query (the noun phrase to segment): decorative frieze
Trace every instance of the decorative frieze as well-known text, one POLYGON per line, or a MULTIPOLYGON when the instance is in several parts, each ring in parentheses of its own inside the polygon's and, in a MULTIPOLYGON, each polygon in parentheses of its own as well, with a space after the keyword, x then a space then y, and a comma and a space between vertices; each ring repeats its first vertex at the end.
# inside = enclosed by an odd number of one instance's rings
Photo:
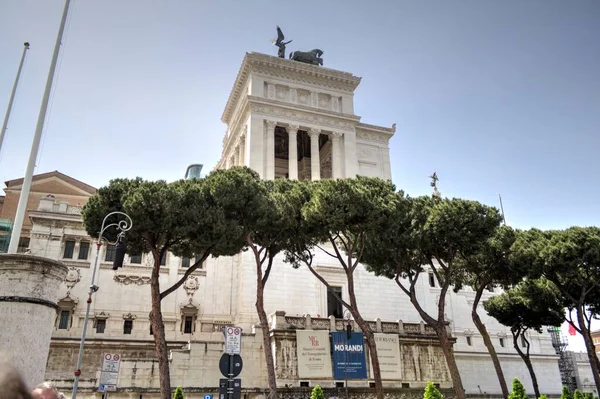
POLYGON ((115 275, 113 279, 115 282, 120 283, 126 285, 143 285, 150 284, 151 280, 150 276, 123 275, 121 275, 115 274, 115 275))

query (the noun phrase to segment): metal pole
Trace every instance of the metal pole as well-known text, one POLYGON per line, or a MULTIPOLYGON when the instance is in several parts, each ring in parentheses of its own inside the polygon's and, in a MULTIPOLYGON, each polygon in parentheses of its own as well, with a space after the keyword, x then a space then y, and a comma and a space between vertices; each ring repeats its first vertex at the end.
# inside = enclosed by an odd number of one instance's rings
POLYGON ((99 287, 95 285, 95 280, 99 256, 104 232, 109 228, 114 226, 121 231, 120 235, 132 228, 132 220, 128 215, 122 212, 115 211, 108 214, 103 220, 98 238, 97 247, 91 281, 89 295, 87 301, 86 313, 84 319, 84 323, 78 356, 77 367, 74 373, 74 381, 72 395, 71 399, 76 399, 78 387, 78 382, 81 372, 83 353, 91 304, 92 304, 92 294, 98 291, 99 287), (114 214, 125 216, 127 219, 105 226, 107 219, 114 214))
POLYGON ((5 117, 0 134, 0 150, 1 150, 6 130, 7 130, 8 124, 9 119, 12 108, 18 85, 19 80, 26 56, 26 53, 29 48, 30 44, 27 42, 25 42, 23 51, 16 77, 11 94, 8 105, 5 117))
POLYGON ((229 370, 228 393, 228 397, 229 399, 233 399, 234 385, 234 376, 233 378, 234 372, 234 356, 233 354, 229 354, 229 370))
POLYGON ((501 209, 504 225, 506 225, 506 221, 503 207, 502 199, 500 194, 499 193, 499 198, 501 209))
POLYGON ((84 321, 82 336, 81 338, 78 356, 77 367, 74 374, 75 375, 74 380, 72 395, 72 399, 76 399, 78 387, 78 381, 81 374, 82 361, 83 357, 83 351, 85 342, 91 304, 92 304, 92 294, 98 290, 98 287, 94 284, 100 250, 102 243, 102 235, 100 235, 97 244, 97 252, 95 258, 91 282, 84 321))
POLYGON ((31 186, 34 168, 37 158, 47 110, 56 68, 59 52, 71 0, 66 0, 64 9, 51 62, 45 89, 39 114, 29 159, 22 187, 10 241, 8 253, 14 255, 17 251, 31 186))

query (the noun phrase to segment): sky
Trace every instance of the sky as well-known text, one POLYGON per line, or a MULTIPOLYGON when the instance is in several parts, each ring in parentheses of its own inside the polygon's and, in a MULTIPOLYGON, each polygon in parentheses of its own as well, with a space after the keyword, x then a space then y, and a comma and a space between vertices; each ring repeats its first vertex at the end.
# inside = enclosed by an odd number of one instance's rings
MULTIPOLYGON (((279 24, 290 43, 287 50, 323 49, 325 67, 351 72, 363 79, 355 94, 355 112, 364 123, 398 127, 390 143, 393 182, 411 195, 431 194, 428 176, 437 171, 442 196, 470 198, 498 207, 501 193, 508 225, 519 228, 564 228, 574 225, 600 225, 600 157, 600 1, 529 0, 327 1, 73 0, 35 173, 57 170, 99 188, 117 177, 175 180, 182 178, 189 163, 203 163, 208 173, 219 159, 226 126, 219 120, 245 53, 252 51, 275 55, 278 49, 271 44, 279 24)), ((0 9, 0 112, 5 112, 25 40, 31 43, 0 158, 0 181, 24 176, 64 0, 1 0, 0 9)))

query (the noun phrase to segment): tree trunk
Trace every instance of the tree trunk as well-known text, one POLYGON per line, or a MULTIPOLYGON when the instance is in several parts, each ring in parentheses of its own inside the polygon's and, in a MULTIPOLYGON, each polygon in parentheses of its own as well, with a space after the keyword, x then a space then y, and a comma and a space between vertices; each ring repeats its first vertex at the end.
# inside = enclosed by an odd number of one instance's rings
POLYGON ((383 399, 384 395, 379 362, 374 335, 367 322, 363 319, 358 310, 357 305, 354 287, 353 274, 352 270, 347 270, 347 276, 349 297, 351 306, 349 310, 365 336, 369 350, 373 371, 373 375, 375 383, 375 388, 377 399, 383 399))
POLYGON ((432 326, 435 330, 441 345, 442 350, 446 360, 453 384, 457 399, 465 399, 465 391, 463 387, 462 380, 459 372, 454 353, 447 330, 446 329, 445 323, 443 320, 437 324, 432 326))
POLYGON ((596 356, 595 347, 591 338, 590 332, 587 327, 584 314, 585 310, 583 305, 578 304, 576 308, 578 322, 585 344, 589 362, 591 367, 592 373, 596 387, 597 392, 600 392, 600 371, 598 365, 598 359, 596 356))
POLYGON ((536 399, 540 397, 540 393, 537 378, 532 364, 530 360, 529 351, 529 347, 526 354, 519 348, 518 341, 519 333, 515 334, 515 332, 511 330, 513 337, 513 341, 514 347, 517 351, 523 360, 529 372, 534 390, 535 395, 536 399))
POLYGON ((255 252, 257 279, 257 293, 255 306, 259 317, 263 338, 263 347, 267 369, 269 390, 269 395, 268 399, 278 399, 275 368, 269 328, 268 319, 264 307, 264 291, 262 265, 257 252, 255 252))
MULTIPOLYGON (((475 325, 482 337, 485 345, 489 353, 495 369, 502 392, 504 399, 508 398, 509 394, 508 388, 498 356, 485 326, 481 320, 477 312, 477 307, 480 301, 484 287, 479 287, 474 300, 472 308, 472 319, 475 325)), ((539 394, 535 397, 538 398, 539 394)))
POLYGON ((153 253, 155 261, 151 277, 151 290, 152 312, 151 322, 155 345, 156 354, 158 359, 160 391, 162 399, 171 399, 171 393, 169 361, 164 325, 162 316, 161 305, 159 281, 160 257, 153 253))

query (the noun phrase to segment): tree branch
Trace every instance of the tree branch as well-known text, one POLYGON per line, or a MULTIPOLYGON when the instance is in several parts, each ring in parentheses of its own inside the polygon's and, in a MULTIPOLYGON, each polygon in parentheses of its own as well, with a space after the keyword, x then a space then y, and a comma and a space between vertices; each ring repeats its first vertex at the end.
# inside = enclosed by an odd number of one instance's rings
POLYGON ((329 293, 330 291, 334 296, 342 305, 348 309, 352 309, 352 307, 334 292, 328 282, 317 272, 313 269, 312 265, 305 261, 304 263, 305 263, 312 274, 322 283, 327 287, 329 293))
POLYGON ((335 251, 337 259, 339 260, 344 270, 347 270, 348 268, 341 255, 333 238, 331 237, 329 237, 331 243, 335 251))
POLYGON ((324 249, 324 248, 318 245, 316 245, 316 247, 328 255, 332 257, 337 259, 337 256, 324 249))
POLYGON ((273 264, 273 260, 275 256, 275 254, 272 254, 270 250, 269 253, 269 258, 267 267, 262 278, 262 283, 263 287, 265 286, 270 274, 271 269, 273 264))
POLYGON ((360 234, 360 238, 359 243, 360 241, 359 249, 356 257, 356 261, 354 263, 351 268, 353 272, 354 271, 358 265, 362 257, 364 250, 365 245, 364 232, 360 234))
POLYGON ((198 261, 188 268, 182 277, 175 283, 170 287, 161 293, 160 294, 160 300, 161 300, 179 288, 194 271, 197 270, 208 257, 213 248, 212 246, 205 251, 203 256, 198 261))

